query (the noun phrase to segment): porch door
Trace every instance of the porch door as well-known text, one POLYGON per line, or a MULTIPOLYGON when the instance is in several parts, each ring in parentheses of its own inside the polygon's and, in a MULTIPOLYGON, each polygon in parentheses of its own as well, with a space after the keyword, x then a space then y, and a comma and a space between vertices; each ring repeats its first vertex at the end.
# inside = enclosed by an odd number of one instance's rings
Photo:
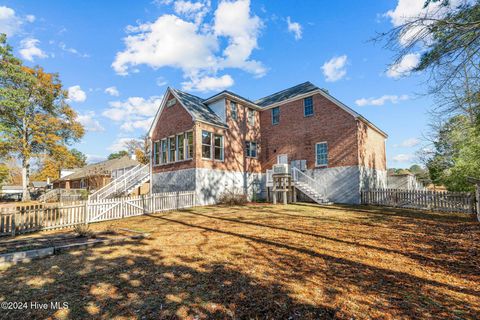
POLYGON ((286 154, 281 154, 277 156, 277 164, 288 164, 288 155, 286 154))

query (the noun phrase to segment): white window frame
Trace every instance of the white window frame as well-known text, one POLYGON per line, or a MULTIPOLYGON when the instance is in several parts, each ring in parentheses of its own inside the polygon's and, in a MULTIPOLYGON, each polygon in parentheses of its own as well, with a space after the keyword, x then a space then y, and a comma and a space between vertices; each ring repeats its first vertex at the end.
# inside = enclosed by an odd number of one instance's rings
POLYGON ((213 132, 211 132, 206 130, 202 130, 201 135, 201 155, 202 159, 207 160, 212 160, 213 158, 213 134, 214 136, 213 132), (203 139, 203 133, 206 132, 210 134, 210 157, 208 158, 203 156, 203 147, 209 145, 204 144, 203 139))
POLYGON ((280 107, 278 106, 279 107, 275 107, 271 109, 272 111, 271 110, 272 125, 278 125, 280 121, 280 107), (274 122, 274 110, 278 110, 278 121, 276 122, 274 122))
POLYGON ((193 159, 194 153, 194 142, 193 131, 186 131, 188 132, 184 132, 185 142, 184 149, 185 147, 185 160, 189 160, 193 159), (190 147, 188 139, 188 134, 192 133, 192 146, 190 147), (191 148, 192 149, 192 157, 190 157, 190 150, 191 148))
POLYGON ((232 101, 230 101, 230 115, 233 120, 236 121, 238 120, 238 104, 236 102, 232 101), (235 112, 233 110, 235 109, 235 112), (235 106, 235 108, 234 107, 232 106, 235 106))
POLYGON ((185 161, 185 133, 180 133, 176 135, 176 158, 177 162, 185 161), (180 152, 180 146, 179 142, 182 140, 183 140, 182 144, 183 148, 183 152, 180 152), (180 136, 183 136, 183 139, 180 139, 180 136), (180 155, 182 155, 182 159, 180 159, 180 155))
POLYGON ((286 164, 288 164, 288 154, 281 154, 277 155, 277 164, 283 164, 280 161, 281 157, 285 157, 286 159, 285 165, 286 164))
POLYGON ((217 134, 213 133, 212 137, 213 141, 212 145, 213 147, 213 160, 216 161, 223 162, 225 157, 224 156, 224 136, 221 134, 217 134), (215 136, 217 136, 221 137, 221 146, 219 147, 216 146, 215 143, 215 136), (221 151, 221 159, 216 159, 215 156, 215 152, 217 148, 219 148, 221 151))
POLYGON ((177 156, 177 150, 176 139, 176 135, 173 135, 168 137, 168 161, 169 163, 173 163, 177 161, 176 154, 177 156), (174 159, 172 160, 170 156, 171 156, 171 141, 172 137, 175 142, 175 150, 173 152, 174 159))
POLYGON ((245 151, 246 157, 251 158, 258 158, 258 142, 256 141, 251 141, 247 140, 246 142, 245 140, 245 151), (252 148, 252 144, 255 144, 255 156, 252 156, 251 153, 252 148))
POLYGON ((160 140, 160 156, 161 154, 160 160, 160 164, 168 164, 168 139, 166 138, 160 140), (163 156, 165 153, 165 162, 163 156), (162 148, 165 147, 165 150, 162 148))
POLYGON ((303 99, 304 113, 304 117, 309 117, 314 116, 314 109, 313 100, 313 96, 309 96, 311 97, 307 97, 303 99), (311 102, 312 113, 307 115, 306 112, 306 107, 307 107, 305 103, 308 98, 309 100, 310 98, 311 102))
POLYGON ((160 140, 158 140, 153 142, 153 165, 155 166, 160 165, 161 161, 160 155, 161 157, 160 148, 160 140), (158 162, 156 156, 158 153, 158 162))
POLYGON ((315 144, 315 151, 314 149, 315 155, 315 167, 328 167, 328 162, 329 154, 328 143, 327 141, 323 141, 315 144), (318 164, 318 157, 317 146, 321 144, 325 144, 326 146, 326 164, 318 164))
POLYGON ((254 110, 250 108, 248 108, 248 124, 253 127, 254 125, 255 127, 255 119, 256 113, 255 115, 255 110, 254 110))

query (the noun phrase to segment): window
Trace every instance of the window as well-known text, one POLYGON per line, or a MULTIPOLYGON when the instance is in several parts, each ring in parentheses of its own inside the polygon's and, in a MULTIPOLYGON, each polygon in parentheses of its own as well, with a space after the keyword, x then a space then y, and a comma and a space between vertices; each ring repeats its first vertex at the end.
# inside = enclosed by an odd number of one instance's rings
POLYGON ((161 162, 162 164, 166 164, 168 162, 167 155, 167 141, 168 140, 164 139, 162 140, 161 141, 161 162))
POLYGON ((177 160, 180 161, 184 160, 185 158, 185 136, 182 132, 182 134, 177 135, 177 160))
POLYGON ((248 109, 248 122, 250 126, 254 126, 255 124, 255 110, 251 109, 248 109))
POLYGON ((250 141, 246 141, 246 156, 249 157, 256 158, 257 156, 257 143, 255 142, 250 141))
POLYGON ((327 166, 328 164, 328 147, 326 142, 316 143, 316 166, 327 166))
POLYGON ((188 159, 192 159, 193 157, 193 151, 194 153, 193 144, 193 132, 188 132, 184 135, 186 135, 186 140, 187 140, 186 144, 187 148, 186 157, 188 159))
POLYGON ((279 107, 276 107, 272 109, 272 124, 274 125, 279 123, 280 119, 280 111, 279 107))
POLYGON ((160 141, 155 141, 153 144, 153 161, 154 165, 158 165, 160 162, 160 141))
POLYGON ((213 158, 212 157, 212 133, 207 131, 202 131, 202 158, 209 159, 213 158))
POLYGON ((169 162, 175 162, 176 160, 176 140, 175 136, 169 138, 169 162))
POLYGON ((313 101, 312 97, 308 97, 304 99, 304 115, 305 117, 309 116, 312 116, 314 113, 313 105, 313 101))
POLYGON ((217 160, 223 161, 224 159, 224 152, 223 137, 224 136, 215 134, 214 137, 214 159, 217 160))
POLYGON ((231 101, 230 100, 231 112, 230 110, 231 114, 231 118, 234 120, 237 120, 238 116, 238 111, 237 104, 235 102, 231 101))
POLYGON ((171 107, 175 105, 176 104, 176 100, 177 99, 173 98, 169 100, 168 99, 167 106, 167 107, 171 107))

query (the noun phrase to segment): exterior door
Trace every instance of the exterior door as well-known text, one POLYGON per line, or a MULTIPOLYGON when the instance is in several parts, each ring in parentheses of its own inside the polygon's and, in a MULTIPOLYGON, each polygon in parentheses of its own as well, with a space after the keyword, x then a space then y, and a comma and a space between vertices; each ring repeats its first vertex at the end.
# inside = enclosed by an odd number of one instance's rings
POLYGON ((288 164, 288 155, 286 154, 281 154, 277 156, 277 164, 288 164))

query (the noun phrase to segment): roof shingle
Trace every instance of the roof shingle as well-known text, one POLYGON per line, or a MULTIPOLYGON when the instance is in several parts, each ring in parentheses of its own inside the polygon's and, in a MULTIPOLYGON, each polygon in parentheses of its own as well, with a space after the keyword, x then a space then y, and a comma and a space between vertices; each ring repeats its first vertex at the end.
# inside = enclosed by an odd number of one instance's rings
POLYGON ((256 104, 262 107, 265 107, 294 97, 300 95, 319 89, 319 88, 310 82, 307 82, 291 87, 270 95, 262 98, 255 101, 256 104))

